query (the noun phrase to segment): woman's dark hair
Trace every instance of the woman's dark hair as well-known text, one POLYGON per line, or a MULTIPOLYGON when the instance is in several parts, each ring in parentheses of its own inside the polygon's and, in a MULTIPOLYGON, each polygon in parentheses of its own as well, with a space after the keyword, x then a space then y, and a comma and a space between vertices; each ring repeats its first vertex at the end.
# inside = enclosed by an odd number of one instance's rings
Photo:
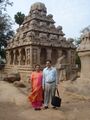
POLYGON ((39 66, 41 65, 37 64, 36 63, 35 68, 38 66, 41 67, 39 66))

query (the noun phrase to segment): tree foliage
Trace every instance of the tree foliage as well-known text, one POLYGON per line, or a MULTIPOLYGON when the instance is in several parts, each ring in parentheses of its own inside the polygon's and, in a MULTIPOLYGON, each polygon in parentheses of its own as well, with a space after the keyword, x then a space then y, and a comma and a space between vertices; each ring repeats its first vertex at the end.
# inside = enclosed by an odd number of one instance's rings
POLYGON ((74 41, 77 48, 81 42, 81 39, 79 38, 78 38, 74 39, 74 41))
POLYGON ((82 29, 81 32, 82 34, 88 32, 90 32, 90 25, 88 25, 88 26, 82 29))
POLYGON ((25 16, 23 13, 19 12, 18 11, 14 17, 16 23, 20 25, 19 26, 23 23, 25 16))
POLYGON ((0 0, 0 13, 4 13, 2 12, 7 10, 6 9, 8 5, 12 6, 13 2, 11 2, 8 0, 0 0))
POLYGON ((81 61, 79 55, 78 57, 78 53, 76 53, 76 58, 75 62, 78 66, 79 70, 81 70, 81 61))
POLYGON ((14 33, 11 27, 12 23, 10 16, 8 15, 6 10, 7 6, 8 5, 12 5, 11 1, 10 3, 9 0, 0 0, 0 55, 1 57, 5 57, 5 50, 1 48, 3 47, 6 47, 7 45, 7 40, 8 40, 12 37, 14 33))

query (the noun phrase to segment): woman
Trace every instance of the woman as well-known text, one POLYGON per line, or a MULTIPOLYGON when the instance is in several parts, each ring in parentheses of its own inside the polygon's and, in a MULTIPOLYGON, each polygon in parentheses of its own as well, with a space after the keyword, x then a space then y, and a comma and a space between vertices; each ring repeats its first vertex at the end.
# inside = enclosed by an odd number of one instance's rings
POLYGON ((35 67, 35 71, 33 71, 30 78, 31 82, 31 92, 28 98, 29 98, 30 103, 31 101, 32 107, 36 110, 41 110, 41 109, 43 98, 42 94, 43 96, 42 82, 42 73, 40 69, 40 65, 36 65, 35 67))

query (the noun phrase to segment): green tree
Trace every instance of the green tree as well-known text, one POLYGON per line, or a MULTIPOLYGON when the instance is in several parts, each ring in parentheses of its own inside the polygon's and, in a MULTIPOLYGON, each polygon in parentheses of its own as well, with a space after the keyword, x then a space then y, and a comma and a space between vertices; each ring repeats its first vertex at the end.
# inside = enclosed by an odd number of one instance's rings
POLYGON ((14 17, 16 23, 20 25, 19 26, 23 23, 25 16, 23 13, 19 12, 17 12, 17 13, 14 17))
POLYGON ((12 6, 13 4, 13 2, 11 2, 8 0, 0 0, 0 14, 2 14, 4 10, 4 12, 5 12, 8 5, 12 6))
MULTIPOLYGON (((81 70, 81 62, 80 57, 79 57, 77 52, 76 53, 75 65, 76 63, 78 66, 79 70, 81 70)), ((75 39, 74 40, 76 47, 79 47, 80 42, 81 44, 81 39, 79 38, 75 39)))
POLYGON ((75 62, 78 66, 79 70, 81 70, 81 61, 79 55, 78 57, 78 53, 76 53, 76 58, 75 62))
POLYGON ((7 40, 8 40, 12 37, 14 33, 11 27, 12 23, 10 16, 8 15, 6 10, 7 6, 8 5, 12 5, 11 1, 10 3, 9 0, 0 0, 0 56, 1 58, 5 57, 5 50, 1 48, 5 48, 7 45, 7 40))
POLYGON ((81 39, 79 38, 78 38, 74 39, 74 41, 77 48, 81 42, 81 39))

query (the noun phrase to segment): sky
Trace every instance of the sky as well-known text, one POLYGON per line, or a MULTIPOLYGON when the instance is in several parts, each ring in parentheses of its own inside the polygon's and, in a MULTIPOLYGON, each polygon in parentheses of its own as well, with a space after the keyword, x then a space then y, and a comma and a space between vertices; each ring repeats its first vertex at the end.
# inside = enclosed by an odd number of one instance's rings
MULTIPOLYGON (((76 38, 80 37, 80 32, 81 30, 89 25, 90 25, 90 0, 11 0, 9 1, 13 2, 13 6, 11 7, 9 6, 7 10, 8 13, 11 17, 14 22, 14 16, 17 12, 21 12, 25 14, 25 15, 29 15, 28 14, 30 10, 31 5, 36 2, 40 2, 44 3, 47 9, 47 14, 52 14, 53 16, 54 21, 56 22, 55 25, 56 26, 61 25, 63 28, 63 32, 65 33, 65 37, 70 38, 76 38)), ((13 27, 14 31, 17 27, 18 29, 18 25, 14 24, 13 27)))

